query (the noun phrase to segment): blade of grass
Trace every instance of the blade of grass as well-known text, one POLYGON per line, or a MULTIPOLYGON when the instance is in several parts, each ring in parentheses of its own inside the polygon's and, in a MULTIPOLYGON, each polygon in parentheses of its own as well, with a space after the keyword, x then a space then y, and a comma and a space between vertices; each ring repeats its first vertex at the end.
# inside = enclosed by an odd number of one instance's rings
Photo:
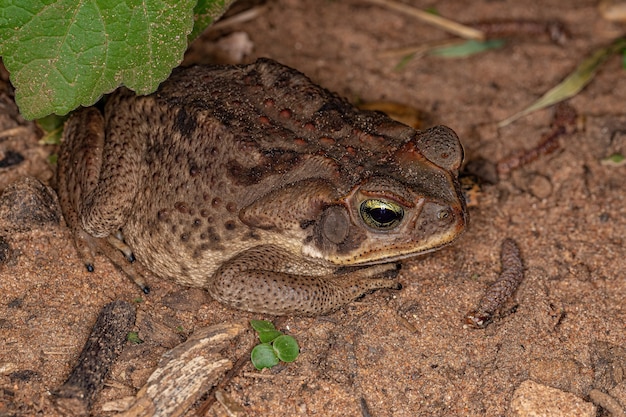
POLYGON ((499 39, 494 39, 485 41, 467 40, 459 44, 435 48, 427 53, 431 55, 447 58, 455 58, 466 57, 492 49, 497 49, 503 47, 506 41, 499 39))
POLYGON ((523 110, 498 123, 499 128, 505 127, 514 121, 524 116, 572 97, 579 93, 593 78, 602 64, 612 55, 626 48, 626 38, 619 38, 607 46, 598 50, 581 62, 575 70, 560 83, 548 91, 539 99, 523 110))
POLYGON ((493 40, 481 41, 458 39, 436 41, 410 47, 390 50, 379 53, 378 56, 382 58, 399 58, 400 60, 393 70, 402 70, 412 59, 417 59, 425 55, 430 55, 439 56, 445 58, 458 58, 465 57, 482 52, 486 50, 500 48, 505 44, 505 40, 493 40))

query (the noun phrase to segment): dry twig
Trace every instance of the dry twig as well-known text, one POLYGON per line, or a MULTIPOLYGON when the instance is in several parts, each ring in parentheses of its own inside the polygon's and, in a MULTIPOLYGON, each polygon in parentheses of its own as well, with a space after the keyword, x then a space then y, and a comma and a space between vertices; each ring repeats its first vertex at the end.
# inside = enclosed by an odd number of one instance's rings
POLYGON ((491 285, 481 299, 477 308, 466 315, 466 324, 475 328, 485 328, 491 321, 495 312, 504 304, 517 288, 523 279, 523 267, 519 250, 514 240, 510 239, 505 239, 502 244, 501 257, 502 271, 497 281, 491 285))
POLYGON ((118 300, 106 305, 101 311, 80 356, 78 363, 73 370, 67 380, 60 388, 53 392, 53 400, 58 409, 65 415, 82 416, 88 415, 95 398, 104 385, 104 380, 111 366, 121 351, 126 339, 127 334, 135 320, 135 309, 129 302, 118 300))
POLYGON ((367 2, 395 10, 418 19, 424 22, 466 39, 483 40, 485 39, 485 35, 479 30, 422 10, 413 7, 406 4, 390 0, 367 0, 367 2))

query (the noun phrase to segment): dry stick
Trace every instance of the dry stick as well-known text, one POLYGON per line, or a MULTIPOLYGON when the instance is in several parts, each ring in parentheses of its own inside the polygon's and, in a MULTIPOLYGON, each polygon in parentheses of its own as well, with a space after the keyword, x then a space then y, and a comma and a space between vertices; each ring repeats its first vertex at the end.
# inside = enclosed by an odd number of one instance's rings
POLYGON ((268 9, 267 5, 260 6, 256 6, 241 12, 229 17, 220 19, 220 20, 213 24, 208 28, 211 31, 223 30, 231 27, 235 25, 247 22, 251 20, 255 19, 263 13, 268 9))
POLYGON ((466 39, 483 40, 485 39, 485 35, 479 30, 422 10, 413 7, 408 5, 390 0, 367 0, 367 2, 389 8, 416 18, 422 21, 444 30, 448 32, 459 36, 466 39))
POLYGON ((96 396, 103 387, 105 378, 111 366, 121 351, 126 340, 127 334, 135 320, 135 309, 129 302, 118 300, 108 304, 102 308, 86 344, 82 351, 77 364, 66 381, 60 388, 53 392, 53 400, 58 409, 65 415, 84 416, 88 415, 96 396))
POLYGON ((553 152, 559 148, 559 138, 564 135, 577 131, 577 124, 579 120, 576 109, 567 103, 563 102, 556 105, 551 123, 551 129, 549 133, 543 135, 539 143, 532 148, 518 151, 504 158, 497 162, 496 167, 499 175, 504 176, 508 175, 514 170, 533 162, 541 156, 553 152))
POLYGON ((502 271, 497 281, 491 285, 481 299, 477 308, 466 315, 466 323, 472 327, 477 328, 484 328, 491 322, 494 313, 504 304, 517 288, 523 279, 523 267, 519 250, 514 240, 507 238, 502 242, 501 259, 502 271))

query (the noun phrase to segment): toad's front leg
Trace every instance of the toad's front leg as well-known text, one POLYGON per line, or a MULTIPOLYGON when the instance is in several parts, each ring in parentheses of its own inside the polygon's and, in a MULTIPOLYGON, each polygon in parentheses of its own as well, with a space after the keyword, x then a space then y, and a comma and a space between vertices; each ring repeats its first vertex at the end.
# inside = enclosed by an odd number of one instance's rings
POLYGON ((132 252, 119 236, 119 231, 125 223, 133 204, 140 180, 140 162, 142 155, 142 141, 127 137, 121 129, 113 130, 105 136, 106 127, 103 116, 97 109, 90 108, 77 111, 67 122, 64 131, 64 141, 59 155, 57 176, 57 184, 60 203, 65 219, 73 234, 77 250, 88 270, 93 272, 94 256, 95 252, 102 252, 107 256, 147 292, 147 288, 141 277, 129 263, 133 260, 132 252))
POLYGON ((222 265, 208 281, 206 287, 212 297, 221 302, 233 307, 250 311, 279 315, 297 314, 313 316, 326 314, 376 289, 401 289, 400 285, 393 277, 398 269, 398 264, 390 263, 360 268, 352 268, 336 273, 333 268, 320 266, 300 259, 293 260, 293 255, 271 245, 267 245, 245 251, 222 265))

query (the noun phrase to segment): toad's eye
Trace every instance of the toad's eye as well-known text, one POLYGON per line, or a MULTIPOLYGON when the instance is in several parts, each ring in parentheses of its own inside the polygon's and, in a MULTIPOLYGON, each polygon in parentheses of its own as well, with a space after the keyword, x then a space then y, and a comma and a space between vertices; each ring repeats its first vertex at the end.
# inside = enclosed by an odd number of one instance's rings
POLYGON ((395 202, 376 199, 370 199, 362 202, 360 206, 360 215, 363 220, 368 226, 376 229, 387 230, 396 227, 401 221, 404 215, 404 211, 402 207, 395 202))

